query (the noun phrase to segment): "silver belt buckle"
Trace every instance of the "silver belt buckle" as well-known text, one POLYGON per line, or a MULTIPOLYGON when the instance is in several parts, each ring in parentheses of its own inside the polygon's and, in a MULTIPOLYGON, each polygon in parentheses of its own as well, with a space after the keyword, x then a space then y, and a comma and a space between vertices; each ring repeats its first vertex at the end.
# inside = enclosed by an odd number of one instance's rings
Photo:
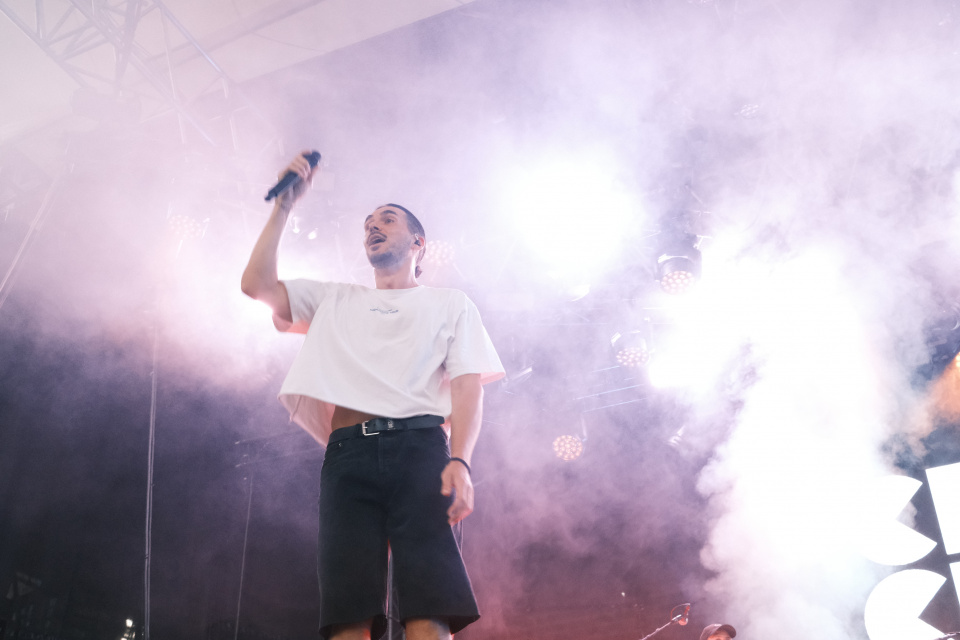
MULTIPOLYGON (((369 433, 367 431, 367 425, 369 421, 365 421, 361 423, 361 432, 363 436, 372 436, 379 435, 380 431, 377 431, 369 433)), ((391 419, 387 419, 386 422, 388 431, 394 429, 394 421, 391 419)))

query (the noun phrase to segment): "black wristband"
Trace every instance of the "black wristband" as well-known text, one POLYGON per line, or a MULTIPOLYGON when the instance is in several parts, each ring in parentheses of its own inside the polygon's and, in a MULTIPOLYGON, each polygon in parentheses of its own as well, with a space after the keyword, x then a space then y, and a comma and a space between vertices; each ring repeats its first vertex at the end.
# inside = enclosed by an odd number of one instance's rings
POLYGON ((472 472, 470 467, 466 461, 461 458, 457 457, 452 457, 451 456, 450 461, 455 461, 459 462, 465 466, 468 472, 468 474, 472 476, 472 472))

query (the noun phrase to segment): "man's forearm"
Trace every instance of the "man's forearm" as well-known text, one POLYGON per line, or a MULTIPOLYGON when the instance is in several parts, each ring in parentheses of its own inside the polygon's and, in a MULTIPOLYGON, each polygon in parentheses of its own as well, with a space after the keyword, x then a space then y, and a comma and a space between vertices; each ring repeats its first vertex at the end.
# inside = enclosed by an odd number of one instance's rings
POLYGON ((483 392, 479 374, 466 374, 451 380, 451 395, 452 409, 450 418, 451 428, 451 457, 461 458, 470 464, 473 451, 481 429, 483 392))
POLYGON ((307 158, 308 150, 294 158, 284 171, 279 175, 284 176, 289 172, 297 174, 300 179, 276 198, 274 207, 267 222, 256 243, 241 279, 241 289, 246 295, 270 305, 275 315, 287 323, 293 322, 288 294, 285 285, 280 282, 278 276, 278 253, 280 241, 292 206, 306 191, 312 183, 315 168, 311 166, 307 158))
POLYGON ((241 280, 241 290, 248 296, 259 299, 265 294, 273 289, 278 281, 278 254, 280 241, 286 224, 290 209, 278 199, 275 204, 270 216, 255 245, 241 280))
POLYGON ((454 497, 447 511, 448 524, 453 525, 467 517, 473 511, 474 501, 474 491, 469 468, 472 454, 481 428, 483 392, 479 374, 465 374, 451 380, 451 456, 466 462, 467 467, 455 460, 451 460, 445 467, 441 475, 441 495, 454 497))

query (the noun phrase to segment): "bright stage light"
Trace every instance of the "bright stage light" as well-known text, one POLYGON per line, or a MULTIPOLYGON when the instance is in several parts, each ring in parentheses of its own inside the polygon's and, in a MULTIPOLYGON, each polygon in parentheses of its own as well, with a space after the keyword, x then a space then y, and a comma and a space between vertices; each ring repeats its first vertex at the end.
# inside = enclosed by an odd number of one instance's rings
POLYGON ((684 292, 690 288, 695 281, 695 277, 690 271, 684 270, 677 270, 668 272, 660 278, 661 287, 666 293, 673 294, 679 294, 684 292))
POLYGON ((576 301, 581 299, 590 293, 591 287, 589 283, 576 283, 568 286, 565 293, 570 301, 576 301))
POLYGON ((561 460, 570 461, 577 459, 582 455, 584 446, 582 441, 579 437, 570 435, 562 435, 555 439, 553 443, 553 449, 555 453, 561 460))
POLYGON ((657 349, 646 365, 648 380, 657 389, 684 388, 706 388, 712 384, 720 363, 711 361, 718 359, 712 354, 724 345, 712 345, 709 338, 710 324, 702 319, 677 323, 670 332, 664 331, 662 335, 658 334, 657 349))
POLYGON ((649 356, 648 351, 642 347, 625 347, 617 351, 616 358, 619 365, 626 367, 633 368, 641 366, 648 360, 649 356))
POLYGON ((649 350, 647 342, 641 330, 633 330, 622 334, 618 332, 611 337, 611 345, 618 365, 630 368, 637 368, 646 364, 649 359, 649 350))
POLYGON ((689 234, 680 234, 666 237, 661 246, 661 252, 657 260, 657 276, 663 291, 669 294, 681 294, 688 290, 699 279, 701 272, 701 253, 697 247, 698 238, 689 234))
POLYGON ((550 275, 568 285, 583 285, 618 259, 622 242, 630 230, 644 223, 644 215, 612 178, 616 173, 613 167, 608 168, 603 160, 582 158, 576 162, 557 160, 537 166, 513 169, 504 188, 504 211, 509 217, 526 249, 540 261, 550 275))
POLYGON ((423 266, 428 268, 433 267, 443 267, 452 264, 455 258, 456 252, 454 247, 451 243, 444 240, 432 240, 427 242, 427 249, 423 259, 423 266))
POLYGON ((195 219, 185 215, 177 214, 169 217, 167 221, 170 228, 176 237, 180 239, 197 238, 202 237, 204 233, 204 224, 195 219))
POLYGON ((266 304, 258 300, 253 299, 246 296, 237 297, 235 311, 239 312, 239 317, 234 318, 234 322, 245 326, 256 327, 262 329, 272 327, 273 310, 266 304))

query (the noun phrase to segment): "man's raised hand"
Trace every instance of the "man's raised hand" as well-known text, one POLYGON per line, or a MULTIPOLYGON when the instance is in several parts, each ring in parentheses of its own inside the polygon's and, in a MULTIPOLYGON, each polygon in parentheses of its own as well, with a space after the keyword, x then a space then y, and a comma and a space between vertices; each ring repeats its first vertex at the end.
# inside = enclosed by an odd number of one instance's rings
POLYGON ((282 180, 289 172, 300 178, 277 197, 277 203, 287 211, 312 187, 314 176, 320 171, 319 162, 315 160, 315 165, 311 166, 308 156, 312 153, 317 153, 310 150, 304 150, 293 159, 288 166, 278 174, 278 178, 282 180))

